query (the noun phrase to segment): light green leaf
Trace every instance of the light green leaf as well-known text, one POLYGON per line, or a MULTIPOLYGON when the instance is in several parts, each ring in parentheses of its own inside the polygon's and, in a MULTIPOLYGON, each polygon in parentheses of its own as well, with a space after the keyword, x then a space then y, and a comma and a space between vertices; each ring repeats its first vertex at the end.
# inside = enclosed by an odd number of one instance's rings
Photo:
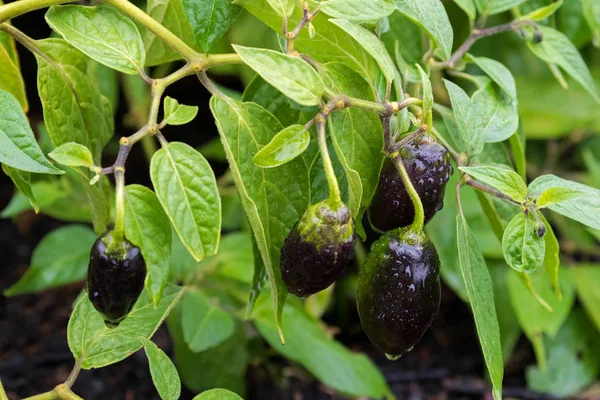
POLYGON ((593 216, 600 215, 600 190, 575 182, 563 179, 553 175, 544 175, 537 178, 529 184, 529 190, 530 194, 540 194, 548 189, 559 187, 576 191, 584 194, 576 198, 550 205, 548 208, 560 214, 575 220, 585 225, 595 229, 600 229, 600 219, 593 216))
POLYGON ((93 7, 74 5, 65 5, 63 6, 52 6, 46 14, 46 20, 53 30, 60 34, 69 43, 91 58, 109 67, 128 74, 136 74, 144 69, 145 59, 145 50, 141 36, 135 24, 128 18, 112 7, 102 5, 93 7))
POLYGON ((544 61, 551 64, 555 64, 560 67, 584 87, 594 98, 596 102, 600 102, 600 98, 594 81, 585 62, 579 53, 577 49, 564 34, 552 28, 541 25, 539 27, 543 36, 543 40, 539 43, 529 42, 527 44, 531 51, 537 56, 544 61))
POLYGON ((196 117, 199 108, 195 106, 182 105, 176 100, 168 96, 164 97, 164 118, 162 124, 175 125, 182 125, 186 124, 190 122, 196 117))
POLYGON ((292 14, 294 10, 295 0, 267 0, 270 5, 277 14, 282 17, 288 17, 292 14))
POLYGON ((526 20, 541 21, 548 18, 554 14, 563 4, 563 0, 559 0, 543 7, 537 9, 519 18, 519 20, 526 20))
POLYGON ((175 366, 168 356, 150 340, 145 337, 137 337, 144 345, 145 352, 149 362, 149 366, 153 382, 162 400, 178 400, 181 393, 181 383, 178 372, 175 366))
POLYGON ((275 135, 272 140, 255 155, 253 159, 254 163, 260 167, 267 168, 276 167, 292 160, 300 155, 307 149, 310 142, 310 135, 307 129, 302 125, 291 125, 275 135))
POLYGON ((416 66, 419 71, 421 79, 423 96, 422 95, 423 105, 423 113, 425 122, 429 124, 432 123, 432 113, 434 102, 432 85, 428 75, 422 68, 418 63, 416 66))
POLYGON ((518 131, 509 138, 510 149, 512 153, 516 170, 524 181, 526 178, 526 168, 527 164, 525 150, 526 152, 526 140, 523 129, 519 129, 518 131))
POLYGON ((70 142, 71 143, 66 143, 59 146, 54 150, 48 154, 54 160, 61 164, 72 167, 77 167, 81 166, 85 167, 89 167, 94 164, 92 154, 88 148, 78 143, 70 142))
POLYGON ((517 107, 517 101, 509 96, 490 82, 474 94, 472 98, 473 106, 473 110, 472 117, 478 119, 482 124, 482 134, 485 142, 500 142, 506 140, 518 130, 519 118, 517 107))
POLYGON ((200 394, 196 396, 193 400, 244 400, 240 396, 232 392, 225 389, 211 389, 200 394))
POLYGON ((201 293, 197 292, 188 292, 183 299, 183 312, 182 325, 184 338, 190 349, 194 352, 201 352, 218 345, 228 339, 234 332, 235 326, 235 322, 232 316, 225 311, 213 304, 211 300, 201 293))
POLYGON ((388 83, 394 82, 395 77, 395 68, 393 62, 384 45, 378 37, 366 29, 349 21, 338 19, 331 19, 330 22, 338 26, 356 40, 374 59, 379 66, 382 72, 386 78, 388 83))
POLYGON ((152 181, 158 198, 177 233, 192 256, 198 261, 217 252, 219 242, 221 223, 221 203, 214 174, 209 164, 203 156, 191 147, 186 144, 178 142, 172 142, 155 153, 151 161, 150 172, 152 181))
POLYGON ((504 257, 509 266, 520 272, 524 271, 530 273, 536 270, 544 262, 545 248, 545 239, 537 236, 535 228, 536 221, 533 215, 520 212, 516 215, 505 229, 502 244, 504 257))
POLYGON ((322 3, 321 9, 324 13, 334 18, 346 20, 354 22, 371 22, 376 21, 389 15, 396 9, 395 5, 385 0, 373 0, 369 2, 362 0, 329 0, 322 3))
POLYGON ((202 48, 205 53, 209 53, 213 46, 229 29, 241 12, 241 8, 230 0, 181 0, 184 12, 191 27, 197 43, 202 48))
POLYGON ((598 283, 600 280, 600 265, 596 264, 578 264, 573 267, 569 271, 574 280, 574 283, 577 291, 577 295, 585 310, 589 317, 593 322, 598 332, 600 332, 600 292, 597 287, 598 283))
POLYGON ((132 243, 140 248, 148 271, 145 284, 154 304, 158 304, 167 281, 169 273, 172 240, 171 235, 171 226, 168 218, 155 194, 149 189, 140 185, 128 185, 125 189, 126 212, 125 217, 125 230, 126 236, 132 243))
POLYGON ((0 162, 14 168, 25 171, 38 173, 59 175, 65 172, 53 166, 45 157, 37 143, 26 116, 19 102, 13 95, 6 91, 0 89, 0 107, 2 110, 0 117, 0 162))
POLYGON ((489 185, 507 195, 517 202, 523 202, 526 200, 527 192, 527 186, 521 177, 515 172, 506 168, 494 167, 458 167, 461 171, 482 182, 489 185))
POLYGON ((476 16, 476 10, 477 12, 475 5, 474 0, 453 0, 467 15, 470 21, 474 21, 474 20, 476 16))
MULTIPOLYGON (((10 177, 20 194, 24 196, 27 200, 36 213, 39 213, 39 206, 31 187, 31 174, 28 172, 19 170, 8 166, 2 163, 1 167, 5 174, 10 177)), ((4 212, 0 213, 0 217, 4 216, 4 212)))
POLYGON ((480 68, 513 99, 517 98, 516 84, 513 76, 509 69, 505 67, 502 63, 492 59, 483 57, 475 57, 469 54, 469 60, 473 62, 480 68))
POLYGON ((482 116, 474 106, 471 100, 464 90, 455 84, 447 80, 443 80, 448 91, 452 105, 452 109, 456 122, 460 139, 459 147, 466 150, 473 156, 477 155, 483 150, 484 142, 483 130, 485 121, 483 121, 482 116))
POLYGON ((256 71, 263 79, 275 87, 291 99, 302 105, 309 106, 318 105, 324 92, 324 86, 323 81, 319 75, 310 65, 300 58, 287 55, 273 50, 252 48, 234 45, 235 50, 249 67, 256 71))
POLYGON ((506 11, 523 3, 529 0, 474 0, 478 10, 482 15, 494 15, 506 11))
POLYGON ((555 294, 558 299, 562 299, 562 293, 560 288, 559 279, 560 255, 560 246, 552 227, 545 218, 543 214, 540 213, 541 218, 546 227, 546 233, 544 237, 545 244, 544 265, 546 273, 555 291, 555 294))
POLYGON ((501 261, 490 261, 488 267, 493 282, 494 298, 500 331, 502 346, 503 357, 505 364, 508 362, 521 336, 522 332, 518 322, 508 293, 507 282, 509 274, 513 273, 511 269, 507 268, 505 263, 501 261))
POLYGON ((331 338, 323 328, 320 322, 307 315, 304 310, 291 304, 287 304, 284 310, 286 333, 286 344, 280 344, 276 326, 271 316, 269 300, 266 296, 257 302, 254 322, 258 330, 271 346, 275 350, 287 358, 301 364, 326 385, 337 391, 355 397, 382 398, 388 394, 390 389, 381 373, 369 358, 363 354, 353 352, 331 338))
POLYGON ((449 59, 452 53, 453 41, 453 30, 444 6, 440 0, 396 0, 396 4, 399 10, 416 23, 421 26, 432 40, 436 43, 442 54, 442 59, 445 61, 449 59))
POLYGON ((388 52, 393 58, 400 71, 401 75, 407 80, 412 82, 416 82, 420 81, 420 73, 415 67, 416 62, 424 65, 422 58, 425 51, 424 39, 420 27, 399 11, 397 10, 388 17, 390 28, 380 36, 385 45, 388 52))
POLYGON ((463 216, 457 214, 457 238, 459 258, 461 270, 469 300, 473 313, 479 339, 488 371, 493 385, 493 396, 495 400, 502 400, 502 382, 504 373, 501 341, 498 320, 495 307, 492 282, 488 269, 478 244, 466 221, 463 216))
POLYGON ((121 361, 138 350, 143 346, 138 337, 151 338, 172 309, 180 299, 184 292, 181 288, 174 286, 168 286, 165 290, 162 298, 156 308, 147 294, 143 292, 136 304, 126 319, 115 328, 106 328, 102 316, 94 308, 88 298, 87 293, 81 296, 72 313, 69 322, 67 334, 70 349, 76 360, 80 361, 83 369, 100 368, 121 361))
POLYGON ((7 49, 0 44, 0 90, 4 90, 12 94, 18 101, 25 112, 28 110, 28 103, 25 90, 25 84, 18 65, 12 58, 7 49))
POLYGON ((597 1, 593 0, 581 0, 582 7, 584 16, 589 26, 593 33, 594 37, 594 43, 596 47, 600 47, 600 5, 597 1))
POLYGON ((83 280, 87 273, 91 248, 97 237, 90 228, 79 225, 69 225, 55 230, 46 235, 38 245, 33 252, 30 266, 20 280, 3 293, 7 297, 28 293, 32 293, 59 286, 83 280))
POLYGON ((543 208, 548 207, 551 205, 578 198, 585 194, 580 191, 568 188, 560 187, 556 187, 554 188, 550 188, 545 190, 539 197, 536 204, 538 208, 543 208))

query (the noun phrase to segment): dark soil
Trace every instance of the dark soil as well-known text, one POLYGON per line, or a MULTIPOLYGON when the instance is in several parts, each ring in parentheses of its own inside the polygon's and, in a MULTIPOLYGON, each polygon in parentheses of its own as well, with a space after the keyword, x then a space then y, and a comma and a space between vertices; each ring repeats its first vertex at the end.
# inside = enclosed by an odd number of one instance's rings
MULTIPOLYGON (((448 289, 444 287, 441 311, 430 330, 412 352, 395 362, 390 362, 371 345, 361 331, 355 307, 351 302, 338 305, 336 314, 327 315, 327 322, 340 328, 339 339, 352 349, 368 353, 380 367, 398 399, 492 399, 483 378, 485 369, 469 308, 448 289)), ((8 299, 0 294, 0 377, 10 399, 27 397, 49 390, 66 379, 74 361, 67 345, 66 330, 73 301, 84 286, 80 283, 63 288, 8 299)), ((99 370, 82 371, 73 390, 85 399, 158 399, 143 352, 139 352, 124 361, 99 370)), ((44 235, 63 224, 51 218, 27 212, 14 221, 0 219, 0 292, 15 283, 26 270, 33 250, 44 235)), ((286 373, 273 376, 272 370, 263 365, 252 365, 247 372, 247 399, 325 399, 340 398, 297 366, 291 366, 283 359, 274 359, 274 364, 286 367, 286 373)), ((193 79, 180 82, 169 90, 169 94, 186 104, 197 104, 202 108, 194 123, 172 132, 164 131, 170 139, 185 141, 196 146, 217 134, 208 106, 208 95, 193 79)), ((524 367, 535 361, 528 344, 524 339, 519 344, 507 369, 505 395, 525 399, 549 399, 524 390, 524 367)), ((41 119, 41 110, 36 91, 36 66, 34 58, 28 53, 20 51, 24 75, 30 98, 32 127, 41 119)), ((15 24, 35 38, 47 37, 49 31, 43 22, 43 12, 36 12, 18 19, 15 24)), ((132 153, 128 179, 132 183, 149 184, 147 167, 140 148, 136 147, 132 153)), ((12 183, 4 174, 0 174, 0 209, 4 208, 12 196, 12 183)), ((160 347, 172 355, 170 337, 163 326, 153 338, 160 347)), ((131 134, 121 125, 116 131, 119 136, 131 134)), ((220 81, 220 83, 239 88, 239 82, 220 81)), ((182 399, 191 399, 193 394, 184 390, 182 399)), ((124 110, 118 110, 117 122, 121 120, 124 110)))

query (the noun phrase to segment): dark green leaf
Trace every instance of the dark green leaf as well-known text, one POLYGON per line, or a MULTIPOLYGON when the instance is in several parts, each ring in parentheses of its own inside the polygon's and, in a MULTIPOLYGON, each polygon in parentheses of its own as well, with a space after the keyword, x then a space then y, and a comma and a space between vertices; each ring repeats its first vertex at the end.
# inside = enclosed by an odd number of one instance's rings
POLYGON ((194 352, 198 353, 214 347, 225 341, 234 333, 235 323, 233 317, 213 304, 211 300, 199 292, 188 292, 185 296, 182 303, 183 311, 182 326, 184 338, 190 349, 194 352))
POLYGON ((239 15, 241 11, 241 7, 235 4, 230 0, 181 0, 184 12, 189 22, 198 45, 202 48, 204 52, 208 53, 216 42, 227 32, 239 15))
POLYGON ((457 143, 461 149, 467 150, 470 155, 475 156, 479 154, 483 150, 484 142, 484 136, 483 134, 484 124, 488 122, 482 119, 482 114, 474 107, 473 103, 465 91, 455 84, 447 80, 443 80, 448 91, 452 105, 452 109, 456 122, 461 143, 457 143))
POLYGON ((516 100, 497 88, 494 84, 488 83, 473 95, 472 100, 474 109, 473 114, 482 124, 481 128, 483 137, 485 142, 500 142, 506 140, 518 130, 519 119, 516 100))

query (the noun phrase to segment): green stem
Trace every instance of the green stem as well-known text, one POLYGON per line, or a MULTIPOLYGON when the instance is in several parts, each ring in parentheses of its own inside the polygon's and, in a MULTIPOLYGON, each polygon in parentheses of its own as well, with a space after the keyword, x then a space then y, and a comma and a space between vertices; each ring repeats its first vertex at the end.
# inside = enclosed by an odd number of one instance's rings
POLYGON ((0 23, 7 21, 13 18, 27 13, 33 11, 51 6, 75 2, 75 0, 19 0, 0 6, 0 23))
POLYGON ((67 388, 71 388, 75 382, 81 370, 81 361, 79 358, 75 363, 68 377, 64 383, 67 388))
POLYGON ((234 52, 230 54, 217 54, 209 55, 201 61, 199 66, 201 70, 205 70, 210 68, 216 65, 235 64, 242 64, 244 63, 240 56, 234 52))
POLYGON ((116 208, 115 225, 113 233, 113 240, 110 247, 114 250, 120 250, 125 237, 124 227, 125 217, 125 203, 124 199, 125 193, 125 181, 124 177, 125 169, 122 167, 117 167, 114 172, 116 189, 115 188, 116 204, 116 208))
POLYGON ((329 153, 326 140, 325 119, 319 116, 319 118, 316 123, 317 127, 319 147, 329 188, 329 203, 332 209, 335 210, 342 206, 341 194, 329 153))
POLYGON ((28 397, 22 400, 54 400, 58 399, 58 395, 55 390, 50 391, 46 392, 40 394, 28 397))
POLYGON ((407 172, 400 154, 396 153, 393 159, 397 169, 402 179, 406 189, 410 197, 414 207, 415 211, 415 216, 412 224, 411 225, 410 230, 414 232, 422 232, 424 227, 424 209, 420 198, 407 172))

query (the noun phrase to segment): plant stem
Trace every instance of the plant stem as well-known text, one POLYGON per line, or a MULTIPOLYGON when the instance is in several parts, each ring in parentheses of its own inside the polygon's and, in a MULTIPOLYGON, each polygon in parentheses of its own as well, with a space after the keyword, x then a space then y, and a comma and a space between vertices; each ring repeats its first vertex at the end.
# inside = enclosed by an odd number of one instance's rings
POLYGON ((467 175, 463 175, 463 180, 464 178, 466 184, 476 189, 492 195, 499 198, 504 201, 520 206, 521 204, 510 197, 499 191, 495 189, 484 184, 474 180, 467 175))
POLYGON ((341 194, 329 153, 326 140, 326 131, 325 127, 326 119, 319 114, 316 121, 319 146, 325 172, 329 188, 329 204, 333 210, 339 209, 342 205, 341 194))
POLYGON ((71 388, 75 382, 81 370, 81 361, 79 358, 75 363, 69 375, 64 384, 67 388, 71 388))
POLYGON ((48 7, 53 5, 57 5, 75 2, 76 0, 17 0, 4 5, 0 6, 0 23, 4 22, 29 12, 48 7))
POLYGON ((125 169, 122 167, 116 167, 114 172, 115 178, 115 187, 116 208, 115 225, 113 233, 113 239, 111 247, 115 250, 122 248, 122 244, 125 237, 125 230, 124 226, 125 220, 125 203, 124 199, 125 193, 125 169))
POLYGON ((204 70, 208 69, 215 65, 236 64, 243 64, 243 61, 239 55, 235 53, 229 54, 215 54, 209 55, 199 62, 199 69, 204 70))

